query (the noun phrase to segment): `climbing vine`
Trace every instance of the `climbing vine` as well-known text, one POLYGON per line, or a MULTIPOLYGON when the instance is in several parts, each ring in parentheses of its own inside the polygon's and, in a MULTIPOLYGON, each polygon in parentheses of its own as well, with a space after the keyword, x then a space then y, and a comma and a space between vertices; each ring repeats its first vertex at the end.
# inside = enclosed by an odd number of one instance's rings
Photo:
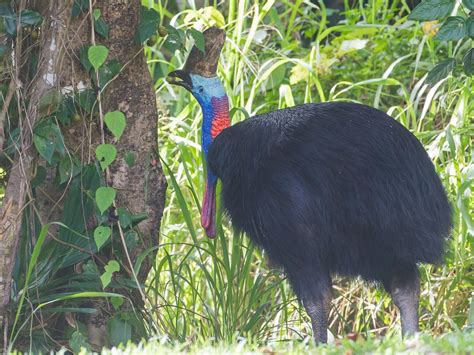
MULTIPOLYGON (((78 351, 81 346, 90 349, 82 316, 92 313, 91 303, 93 297, 106 297, 114 311, 107 323, 111 346, 129 340, 133 333, 146 337, 147 331, 130 308, 123 307, 125 298, 121 295, 139 294, 142 301, 146 299, 137 275, 149 250, 135 258, 135 264, 128 252, 134 250, 141 241, 136 226, 149 217, 144 212, 132 213, 117 202, 118 191, 111 184, 113 163, 121 159, 132 169, 138 159, 132 150, 121 152, 119 146, 127 127, 127 116, 117 107, 103 113, 102 98, 111 82, 117 78, 128 64, 111 58, 109 48, 103 44, 110 36, 109 25, 98 8, 93 8, 91 0, 75 0, 70 15, 73 19, 82 16, 88 20, 91 28, 91 41, 78 50, 77 57, 92 84, 58 89, 56 84, 40 97, 38 107, 38 116, 32 128, 32 143, 38 157, 29 186, 33 199, 55 171, 54 186, 62 191, 62 212, 58 221, 42 225, 34 210, 25 217, 34 221, 22 233, 28 237, 20 239, 20 252, 22 259, 14 269, 14 278, 17 290, 23 290, 20 303, 14 302, 17 306, 15 322, 10 335, 11 343, 26 330, 23 322, 33 319, 28 310, 29 304, 23 301, 26 294, 41 295, 28 301, 38 310, 44 307, 41 300, 47 298, 62 302, 68 314, 78 314, 68 320, 70 326, 64 331, 72 350, 78 351), (99 139, 92 151, 92 156, 80 155, 65 144, 65 132, 76 126, 78 122, 84 122, 89 127, 98 127, 99 139), (102 289, 120 292, 115 294, 105 292, 92 294, 89 290, 102 289), (78 295, 83 292, 79 297, 64 296, 65 291, 78 295), (40 240, 35 228, 41 229, 40 240)), ((136 29, 134 39, 137 44, 155 45, 158 36, 165 37, 167 51, 185 51, 187 40, 192 39, 197 46, 203 48, 203 35, 195 29, 182 30, 163 24, 158 12, 142 6, 140 13, 140 22, 136 29)), ((42 17, 37 11, 22 9, 16 13, 10 5, 0 4, 0 16, 3 21, 1 31, 7 33, 8 41, 0 44, 0 56, 6 57, 16 43, 24 40, 17 34, 27 34, 28 46, 38 46, 42 33, 42 17)), ((6 147, 2 153, 8 163, 1 162, 3 167, 13 161, 21 141, 21 126, 13 121, 15 110, 9 116, 6 147)), ((32 49, 28 76, 33 78, 38 64, 38 54, 32 49)), ((57 80, 52 72, 46 79, 57 80)), ((10 100, 3 102, 8 108, 10 100)))

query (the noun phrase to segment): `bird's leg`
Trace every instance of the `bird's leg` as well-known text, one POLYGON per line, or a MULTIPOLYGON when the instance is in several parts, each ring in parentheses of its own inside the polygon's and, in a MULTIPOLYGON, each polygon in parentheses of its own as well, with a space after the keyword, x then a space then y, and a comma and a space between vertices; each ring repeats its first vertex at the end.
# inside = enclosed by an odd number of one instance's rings
POLYGON ((402 335, 405 337, 412 335, 419 331, 418 322, 418 310, 420 294, 420 285, 418 275, 415 273, 412 277, 406 278, 406 275, 402 278, 398 277, 394 278, 388 286, 388 289, 395 304, 399 308, 401 320, 402 335))
POLYGON ((331 298, 331 291, 329 287, 321 292, 321 295, 318 297, 312 297, 302 301, 308 314, 311 319, 314 336, 315 340, 317 344, 321 344, 327 343, 327 328, 330 306, 331 298))

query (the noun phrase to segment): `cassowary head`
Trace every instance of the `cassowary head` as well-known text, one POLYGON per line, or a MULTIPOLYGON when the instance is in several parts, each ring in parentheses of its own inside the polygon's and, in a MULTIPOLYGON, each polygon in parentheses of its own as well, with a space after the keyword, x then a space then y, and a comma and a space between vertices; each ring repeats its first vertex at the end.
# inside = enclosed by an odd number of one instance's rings
POLYGON ((215 174, 209 168, 208 163, 208 154, 210 145, 216 136, 224 129, 230 125, 228 99, 223 86, 216 74, 219 57, 220 53, 225 41, 225 32, 217 27, 212 27, 203 32, 205 43, 205 51, 203 52, 194 45, 182 70, 177 70, 169 73, 167 79, 169 83, 183 87, 192 93, 200 105, 203 113, 202 136, 202 146, 205 158, 205 163, 207 167, 207 177, 201 217, 201 223, 209 237, 214 237, 216 233, 215 226, 215 214, 216 204, 215 197, 217 178, 215 174))
POLYGON ((219 57, 220 53, 225 41, 225 32, 217 27, 212 27, 203 32, 205 43, 205 51, 203 52, 195 46, 192 49, 182 70, 177 70, 168 74, 168 82, 172 84, 181 86, 190 91, 200 104, 202 106, 208 104, 214 97, 219 98, 226 95, 222 84, 216 74, 219 57))

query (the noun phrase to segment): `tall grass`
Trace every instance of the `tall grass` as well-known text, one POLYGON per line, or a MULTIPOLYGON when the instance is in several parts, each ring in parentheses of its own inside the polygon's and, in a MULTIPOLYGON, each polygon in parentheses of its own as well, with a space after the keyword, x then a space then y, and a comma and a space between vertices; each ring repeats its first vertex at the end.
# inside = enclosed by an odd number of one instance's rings
MULTIPOLYGON (((165 1, 143 1, 154 7, 176 26, 201 28, 216 23, 225 27, 227 38, 219 70, 231 103, 233 124, 255 114, 301 103, 340 100, 366 103, 387 112, 417 135, 427 149, 446 188, 453 206, 454 228, 445 263, 439 266, 421 266, 422 289, 421 322, 422 330, 432 334, 439 334, 466 326, 474 280, 473 221, 474 198, 471 191, 474 178, 473 158, 474 106, 472 99, 472 78, 452 76, 432 87, 424 83, 426 71, 450 49, 423 32, 418 24, 406 22, 405 1, 370 0, 350 9, 347 4, 343 23, 329 25, 326 9, 302 0, 289 1, 233 0, 201 10, 189 10, 173 15, 165 12, 165 1)), ((177 90, 160 79, 156 87, 158 98, 166 109, 160 120, 160 154, 165 166, 169 184, 167 205, 162 222, 161 244, 154 273, 150 276, 148 292, 152 300, 151 308, 160 333, 179 341, 212 339, 231 342, 245 336, 259 342, 306 338, 311 332, 310 323, 280 271, 268 263, 264 254, 253 247, 245 236, 234 233, 226 217, 219 213, 217 239, 207 239, 199 225, 200 205, 203 183, 200 142, 201 111, 185 90, 177 90)), ((330 329, 336 335, 350 332, 384 334, 398 332, 398 314, 389 297, 379 288, 368 287, 359 281, 337 278, 334 287, 334 299, 330 316, 330 329)), ((147 50, 150 68, 157 77, 182 66, 184 57, 169 57, 160 42, 147 50)))

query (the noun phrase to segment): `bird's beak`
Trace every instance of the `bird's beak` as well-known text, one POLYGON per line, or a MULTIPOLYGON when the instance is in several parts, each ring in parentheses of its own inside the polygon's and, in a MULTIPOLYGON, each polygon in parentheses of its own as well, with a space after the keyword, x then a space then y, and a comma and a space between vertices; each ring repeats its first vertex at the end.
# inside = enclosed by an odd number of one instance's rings
POLYGON ((173 71, 168 74, 167 79, 168 83, 175 85, 181 86, 188 90, 189 91, 191 91, 193 87, 191 78, 189 74, 183 70, 175 70, 177 71, 173 71))

